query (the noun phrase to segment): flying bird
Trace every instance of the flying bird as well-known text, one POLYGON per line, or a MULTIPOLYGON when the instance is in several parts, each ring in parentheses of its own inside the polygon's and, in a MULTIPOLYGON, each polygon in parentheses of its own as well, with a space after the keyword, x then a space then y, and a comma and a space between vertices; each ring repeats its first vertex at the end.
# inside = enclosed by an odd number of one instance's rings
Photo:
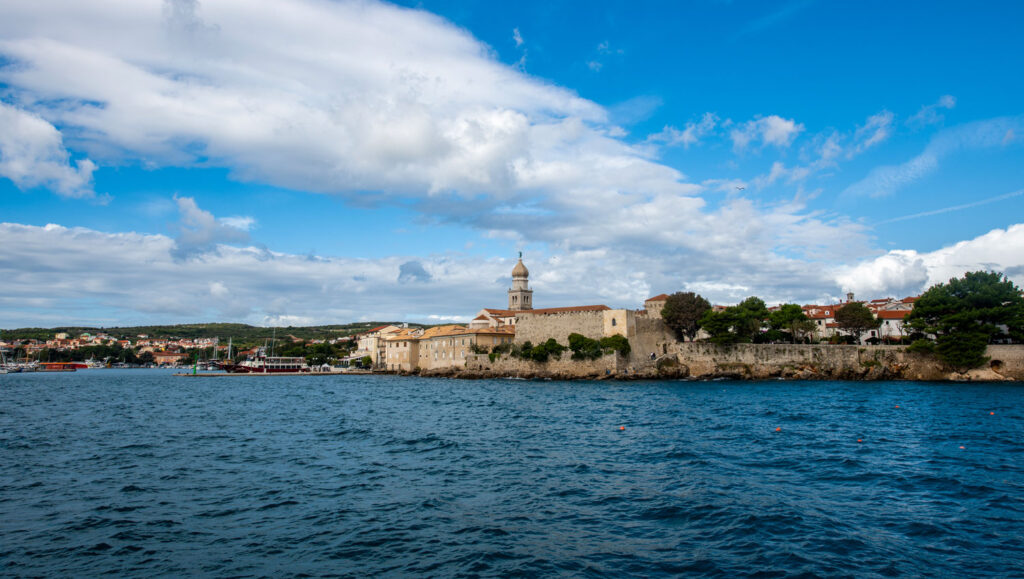
POLYGON ((740 191, 745 190, 745 187, 737 186, 735 188, 740 191))

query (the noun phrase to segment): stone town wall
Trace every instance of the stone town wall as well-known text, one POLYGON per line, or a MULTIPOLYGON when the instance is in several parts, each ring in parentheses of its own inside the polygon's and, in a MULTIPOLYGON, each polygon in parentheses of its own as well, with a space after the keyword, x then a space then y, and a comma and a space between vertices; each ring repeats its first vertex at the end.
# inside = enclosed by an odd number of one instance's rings
POLYGON ((634 354, 627 359, 612 353, 593 361, 572 360, 568 351, 544 364, 514 358, 506 354, 491 361, 487 355, 470 355, 463 369, 449 369, 448 373, 467 378, 507 377, 575 379, 632 378, 685 378, 698 379, 721 378, 743 379, 892 380, 958 380, 979 381, 1024 380, 1024 345, 990 345, 986 353, 991 359, 988 365, 962 374, 946 371, 933 356, 906 352, 905 348, 897 346, 817 345, 719 345, 703 342, 666 344, 666 353, 657 355, 655 360, 650 360, 649 344, 657 344, 660 337, 651 331, 631 341, 634 354))
POLYGON ((462 378, 515 377, 530 378, 577 379, 597 379, 615 376, 621 372, 625 365, 625 360, 616 354, 608 354, 596 360, 579 361, 571 359, 571 351, 566 351, 558 358, 553 357, 543 363, 520 359, 507 354, 496 356, 493 361, 485 354, 475 354, 468 357, 464 368, 455 375, 462 378))
POLYGON ((593 339, 599 339, 603 337, 604 319, 603 311, 584 311, 547 314, 529 314, 519 316, 515 328, 516 332, 515 343, 521 344, 528 341, 535 345, 542 343, 551 338, 563 345, 568 345, 568 336, 572 333, 578 333, 593 339))
POLYGON ((631 349, 629 364, 635 368, 641 368, 651 364, 650 354, 653 353, 657 356, 662 356, 668 353, 670 347, 678 343, 673 333, 660 318, 651 318, 647 316, 636 316, 635 322, 636 334, 629 337, 631 349))

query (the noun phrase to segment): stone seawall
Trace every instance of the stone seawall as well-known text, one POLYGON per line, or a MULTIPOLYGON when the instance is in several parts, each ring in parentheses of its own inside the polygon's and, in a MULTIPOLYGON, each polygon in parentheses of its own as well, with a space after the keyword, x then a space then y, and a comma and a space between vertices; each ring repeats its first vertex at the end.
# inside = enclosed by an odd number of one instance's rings
POLYGON ((642 350, 635 347, 629 359, 615 354, 608 354, 596 360, 572 360, 570 351, 543 364, 519 359, 506 354, 491 361, 487 355, 470 355, 464 368, 451 368, 421 374, 474 378, 505 377, 571 379, 716 378, 753 379, 836 380, 902 380, 935 381, 949 380, 992 381, 1024 380, 1024 345, 989 345, 986 355, 991 359, 986 366, 962 374, 946 370, 932 355, 909 353, 901 346, 814 345, 717 345, 705 342, 665 343, 660 336, 655 340, 664 352, 655 350, 653 341, 642 350))

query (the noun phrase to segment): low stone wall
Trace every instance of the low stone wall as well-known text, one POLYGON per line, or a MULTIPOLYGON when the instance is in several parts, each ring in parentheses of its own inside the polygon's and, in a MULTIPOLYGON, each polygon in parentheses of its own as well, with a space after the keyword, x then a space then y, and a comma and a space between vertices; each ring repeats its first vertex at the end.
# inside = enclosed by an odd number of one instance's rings
POLYGON ((707 379, 720 378, 743 379, 843 380, 990 381, 1024 380, 1024 345, 996 345, 988 347, 989 365, 962 374, 948 371, 932 355, 909 353, 901 346, 812 345, 756 345, 752 344, 718 345, 705 342, 665 344, 665 352, 650 360, 650 347, 639 350, 638 345, 649 345, 641 339, 628 359, 616 354, 608 354, 596 360, 573 360, 569 351, 544 363, 523 360, 506 354, 491 361, 487 355, 468 355, 465 367, 423 372, 422 375, 442 375, 466 378, 510 377, 571 379, 601 379, 678 378, 707 379))
POLYGON ((472 355, 467 358, 466 367, 458 373, 458 377, 471 378, 508 377, 567 379, 601 379, 618 376, 620 372, 625 372, 626 360, 617 354, 608 354, 596 360, 572 360, 570 351, 565 351, 559 358, 551 357, 548 362, 540 363, 518 358, 505 354, 491 361, 488 355, 472 355))

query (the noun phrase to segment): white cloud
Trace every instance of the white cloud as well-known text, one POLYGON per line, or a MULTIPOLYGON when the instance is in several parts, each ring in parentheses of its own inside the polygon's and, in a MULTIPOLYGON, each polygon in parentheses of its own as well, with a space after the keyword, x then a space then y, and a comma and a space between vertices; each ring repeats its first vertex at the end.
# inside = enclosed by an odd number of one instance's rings
POLYGON ((177 204, 181 222, 178 226, 178 233, 173 254, 177 259, 184 259, 213 250, 219 243, 243 242, 248 241, 249 237, 246 230, 234 226, 227 222, 234 220, 237 224, 238 218, 230 218, 219 220, 207 211, 200 209, 193 198, 175 196, 174 199, 177 204))
POLYGON ((20 188, 46 187, 65 197, 89 198, 96 197, 92 185, 92 174, 97 167, 88 159, 79 159, 72 165, 69 152, 65 149, 61 133, 51 124, 37 115, 0 102, 0 176, 8 178, 20 188))
POLYGON ((938 101, 932 104, 923 106, 918 112, 907 120, 907 125, 921 127, 940 123, 944 120, 944 116, 939 112, 942 110, 950 110, 954 108, 956 104, 956 98, 951 95, 942 95, 938 101))
POLYGON ((865 125, 858 127, 853 136, 853 147, 847 152, 847 157, 851 158, 885 141, 891 135, 891 128, 895 115, 888 111, 883 110, 867 119, 865 125))
POLYGON ((518 27, 513 29, 513 39, 517 48, 522 46, 525 43, 521 35, 520 31, 518 27))
POLYGON ((730 132, 734 150, 740 153, 753 143, 760 141, 763 145, 771 145, 781 149, 789 146, 797 135, 804 130, 805 126, 792 119, 785 119, 776 115, 765 117, 757 118, 738 126, 730 132))
POLYGON ((843 193, 851 195, 866 195, 874 197, 889 195, 903 187, 930 174, 939 168, 942 160, 948 156, 963 151, 994 147, 1002 145, 1007 131, 1019 130, 1024 127, 1024 116, 1016 116, 977 121, 941 131, 933 137, 922 153, 902 164, 878 167, 872 170, 867 177, 847 188, 843 193))
POLYGON ((919 253, 913 250, 895 250, 871 260, 836 270, 836 281, 843 289, 867 296, 890 296, 915 295, 932 285, 960 276, 969 271, 988 270, 1005 272, 1017 286, 1024 285, 1024 224, 1016 224, 1005 229, 996 229, 973 239, 959 242, 932 252, 919 253))
POLYGON ((708 112, 702 115, 700 121, 696 122, 688 122, 682 131, 672 126, 666 125, 661 132, 648 136, 647 141, 664 143, 669 146, 676 146, 681 145, 687 148, 697 143, 700 139, 709 134, 714 130, 718 118, 715 114, 708 112))
POLYGON ((231 216, 227 217, 223 217, 218 219, 219 222, 229 227, 243 231, 251 231, 254 226, 255 226, 256 222, 255 218, 248 216, 231 216))

